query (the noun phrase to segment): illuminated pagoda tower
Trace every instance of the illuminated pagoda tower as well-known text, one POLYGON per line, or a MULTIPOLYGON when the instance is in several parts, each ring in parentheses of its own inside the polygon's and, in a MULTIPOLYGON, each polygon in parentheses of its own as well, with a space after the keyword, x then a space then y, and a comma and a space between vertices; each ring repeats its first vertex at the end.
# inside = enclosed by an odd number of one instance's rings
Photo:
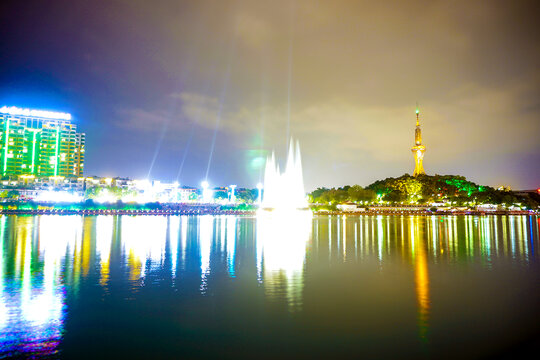
POLYGON ((416 176, 421 174, 425 174, 423 166, 423 159, 426 148, 422 143, 421 129, 419 122, 419 110, 417 106, 416 111, 416 118, 415 141, 415 146, 413 146, 411 150, 414 156, 415 162, 415 167, 414 171, 413 176, 416 176))

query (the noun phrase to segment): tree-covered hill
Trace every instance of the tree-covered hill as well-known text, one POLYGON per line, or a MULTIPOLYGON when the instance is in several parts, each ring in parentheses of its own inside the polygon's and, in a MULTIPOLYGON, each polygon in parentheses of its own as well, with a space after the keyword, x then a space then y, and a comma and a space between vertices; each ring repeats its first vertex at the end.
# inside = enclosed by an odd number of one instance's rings
POLYGON ((332 189, 320 188, 309 194, 309 198, 312 203, 327 204, 336 204, 349 201, 366 204, 373 203, 406 204, 427 204, 443 202, 458 206, 472 206, 482 204, 495 204, 507 207, 516 206, 531 209, 537 209, 540 205, 540 197, 537 193, 527 196, 519 195, 514 192, 506 190, 498 190, 488 186, 480 185, 468 180, 464 176, 450 175, 421 175, 414 177, 408 174, 395 178, 388 178, 374 182, 364 188, 359 185, 347 186, 332 189))

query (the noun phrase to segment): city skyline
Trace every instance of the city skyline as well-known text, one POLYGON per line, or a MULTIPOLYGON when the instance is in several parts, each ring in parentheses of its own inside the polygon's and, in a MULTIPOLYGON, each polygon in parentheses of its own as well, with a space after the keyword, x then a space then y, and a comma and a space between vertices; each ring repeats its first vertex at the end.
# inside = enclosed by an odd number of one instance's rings
POLYGON ((410 154, 413 104, 419 100, 422 111, 422 128, 430 150, 424 164, 428 174, 460 174, 475 182, 492 186, 509 185, 516 190, 538 188, 540 148, 536 135, 540 129, 538 100, 539 74, 536 68, 540 54, 529 3, 447 4, 443 2, 398 4, 392 7, 343 1, 312 6, 302 1, 277 3, 273 6, 255 2, 165 2, 159 5, 111 3, 98 9, 87 4, 58 2, 42 7, 9 2, 0 26, 11 29, 4 51, 11 56, 1 59, 0 104, 73 113, 74 123, 87 134, 86 175, 150 178, 173 181, 180 175, 181 183, 197 186, 206 174, 212 185, 235 184, 252 187, 260 181, 266 157, 274 148, 278 157, 285 158, 288 134, 301 141, 306 189, 356 184, 367 185, 375 180, 414 172, 410 154), (12 13, 24 14, 22 18, 5 15, 12 13))

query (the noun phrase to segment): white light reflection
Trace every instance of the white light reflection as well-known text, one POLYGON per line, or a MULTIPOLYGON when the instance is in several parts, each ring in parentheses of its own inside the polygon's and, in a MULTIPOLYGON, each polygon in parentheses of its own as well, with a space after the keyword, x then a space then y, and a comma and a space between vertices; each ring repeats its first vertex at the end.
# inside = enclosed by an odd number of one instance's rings
POLYGON ((383 240, 384 233, 383 235, 382 219, 383 219, 382 215, 378 215, 376 221, 377 219, 377 234, 378 258, 380 263, 382 264, 382 255, 383 240))
POLYGON ((528 263, 529 255, 529 251, 528 247, 530 238, 529 238, 532 234, 527 231, 527 217, 523 216, 522 218, 521 216, 521 223, 523 231, 523 235, 519 238, 522 239, 524 252, 523 255, 523 260, 528 263))
POLYGON ((151 263, 150 271, 154 266, 160 266, 163 260, 165 251, 167 224, 167 218, 162 216, 127 216, 122 218, 122 227, 121 234, 123 249, 126 255, 130 273, 130 280, 133 281, 145 276, 147 272, 146 265, 148 259, 151 263))
MULTIPOLYGON (((26 320, 31 322, 35 325, 41 325, 47 328, 58 327, 55 332, 59 337, 60 333, 61 317, 64 295, 60 288, 60 281, 62 261, 65 256, 72 257, 77 245, 81 243, 82 218, 79 216, 64 216, 55 215, 51 216, 42 216, 40 220, 39 237, 39 250, 44 262, 43 273, 43 282, 42 289, 37 289, 33 288, 31 296, 22 296, 21 308, 23 316, 26 320)), ((38 328, 34 331, 46 331, 38 328)))
POLYGON ((186 250, 187 242, 187 235, 188 221, 188 217, 184 215, 184 216, 181 217, 181 239, 182 255, 181 253, 182 259, 182 264, 184 271, 185 269, 186 257, 187 248, 186 250))
POLYGON ((39 223, 39 257, 43 260, 42 281, 39 281, 39 275, 31 275, 29 266, 32 259, 32 252, 30 247, 32 234, 32 224, 28 223, 29 228, 25 229, 27 236, 23 239, 17 239, 18 243, 22 241, 28 243, 25 250, 24 258, 21 262, 24 267, 23 275, 21 279, 22 287, 20 302, 12 300, 12 316, 18 314, 16 322, 9 327, 18 329, 17 340, 30 341, 40 343, 40 351, 47 353, 51 351, 54 352, 60 340, 63 326, 64 292, 64 285, 62 279, 62 266, 66 257, 72 258, 76 247, 81 243, 82 218, 78 216, 41 216, 39 223))
POLYGON ((307 244, 310 238, 312 226, 312 214, 308 211, 294 211, 259 212, 257 216, 257 232, 258 264, 258 269, 262 269, 262 278, 267 295, 271 298, 278 298, 285 297, 292 311, 301 306, 301 296, 303 285, 303 273, 307 244))
POLYGON ((202 294, 205 294, 207 289, 207 278, 210 272, 210 254, 212 245, 214 217, 211 215, 204 215, 199 217, 199 232, 201 268, 201 281, 200 290, 202 294))
POLYGON ((171 254, 171 264, 172 278, 176 277, 176 273, 178 253, 178 245, 180 233, 180 216, 172 216, 169 220, 169 243, 171 254))
POLYGON ((71 114, 67 113, 49 111, 32 109, 20 108, 14 106, 8 107, 9 106, 4 106, 0 108, 0 113, 8 114, 13 116, 36 117, 54 119, 67 120, 71 120, 71 114))
POLYGON ((233 216, 227 216, 226 224, 227 228, 227 240, 226 238, 227 246, 227 261, 228 271, 231 277, 235 277, 235 271, 234 267, 236 252, 236 238, 237 218, 233 216))
POLYGON ((219 228, 220 232, 219 241, 219 248, 221 253, 225 253, 226 239, 226 233, 227 229, 226 226, 227 216, 222 216, 220 217, 219 228))

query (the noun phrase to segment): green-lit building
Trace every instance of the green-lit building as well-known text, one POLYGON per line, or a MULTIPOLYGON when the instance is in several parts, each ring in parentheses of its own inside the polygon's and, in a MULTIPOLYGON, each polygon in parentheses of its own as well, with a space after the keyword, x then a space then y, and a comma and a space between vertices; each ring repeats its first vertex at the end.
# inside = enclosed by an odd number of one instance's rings
POLYGON ((0 176, 5 177, 21 176, 25 175, 39 177, 59 176, 64 177, 83 177, 85 144, 85 133, 77 133, 77 126, 72 121, 71 114, 46 111, 23 109, 5 106, 0 108, 0 176))

